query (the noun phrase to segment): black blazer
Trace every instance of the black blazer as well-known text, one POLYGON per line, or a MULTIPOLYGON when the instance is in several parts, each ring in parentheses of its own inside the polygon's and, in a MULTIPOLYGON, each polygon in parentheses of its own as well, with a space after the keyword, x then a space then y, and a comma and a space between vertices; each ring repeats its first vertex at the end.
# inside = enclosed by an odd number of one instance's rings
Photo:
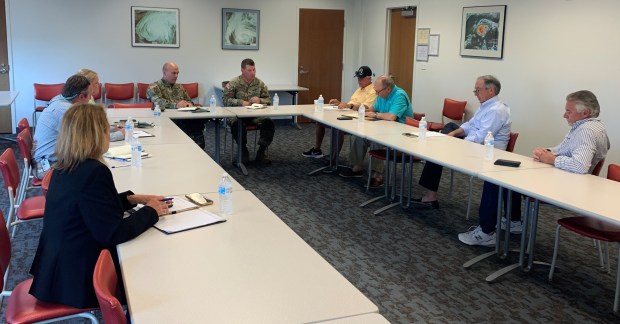
POLYGON ((130 205, 126 197, 132 192, 118 193, 114 184, 112 174, 107 166, 96 160, 87 160, 70 172, 54 171, 46 198, 44 224, 36 254, 30 272, 34 277, 30 293, 41 301, 64 304, 79 308, 91 308, 98 307, 92 281, 93 272, 98 257, 102 249, 109 249, 113 256, 119 274, 118 259, 115 246, 134 238, 146 230, 158 221, 157 213, 153 208, 145 206, 127 218, 123 218, 124 211, 135 206, 130 205))

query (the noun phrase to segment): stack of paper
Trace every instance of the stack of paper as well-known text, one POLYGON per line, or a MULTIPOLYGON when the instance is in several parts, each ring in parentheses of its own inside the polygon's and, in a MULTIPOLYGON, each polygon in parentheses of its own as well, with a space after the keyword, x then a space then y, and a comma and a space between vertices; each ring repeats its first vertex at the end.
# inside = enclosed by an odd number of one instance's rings
POLYGON ((262 104, 255 104, 257 103, 253 104, 249 106, 245 106, 245 108, 252 109, 261 109, 266 108, 268 107, 262 104))
MULTIPOLYGON (((108 151, 104 154, 104 157, 111 159, 113 159, 127 162, 131 161, 131 146, 129 145, 124 145, 122 146, 110 147, 108 151)), ((147 153, 143 151, 142 154, 142 158, 147 158, 151 156, 147 153)))

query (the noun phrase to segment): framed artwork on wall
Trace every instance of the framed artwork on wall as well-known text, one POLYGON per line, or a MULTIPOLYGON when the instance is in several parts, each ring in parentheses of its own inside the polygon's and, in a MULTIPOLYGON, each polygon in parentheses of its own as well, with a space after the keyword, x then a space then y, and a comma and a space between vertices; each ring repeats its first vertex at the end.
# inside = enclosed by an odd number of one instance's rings
POLYGON ((260 10, 223 8, 222 11, 222 49, 241 50, 259 50, 260 15, 260 10))
POLYGON ((167 47, 180 48, 179 31, 179 9, 169 8, 141 7, 131 6, 131 12, 132 46, 137 47, 167 47))
POLYGON ((461 34, 461 45, 460 54, 463 56, 469 56, 501 59, 503 56, 503 48, 505 19, 506 5, 499 5, 497 6, 464 7, 463 10, 461 34))

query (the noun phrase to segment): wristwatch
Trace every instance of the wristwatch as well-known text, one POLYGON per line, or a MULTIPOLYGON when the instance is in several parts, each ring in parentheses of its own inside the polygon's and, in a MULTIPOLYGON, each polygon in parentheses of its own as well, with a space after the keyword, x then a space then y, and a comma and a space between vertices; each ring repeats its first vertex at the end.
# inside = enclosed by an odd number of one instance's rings
POLYGON ((379 113, 375 112, 374 118, 378 118, 378 114, 379 113))

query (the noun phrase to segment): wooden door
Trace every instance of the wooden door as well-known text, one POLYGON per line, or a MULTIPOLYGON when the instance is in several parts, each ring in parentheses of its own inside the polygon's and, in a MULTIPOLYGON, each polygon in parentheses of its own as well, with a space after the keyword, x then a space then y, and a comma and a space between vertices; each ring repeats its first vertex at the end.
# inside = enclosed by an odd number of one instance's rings
MULTIPOLYGON (((8 67, 7 33, 6 24, 5 1, 0 1, 0 73, 0 90, 5 91, 10 89, 8 67)), ((0 107, 0 133, 12 133, 12 121, 11 106, 6 107, 0 107)))
POLYGON ((342 81, 344 26, 344 10, 300 9, 299 16, 299 26, 298 85, 309 88, 309 91, 299 92, 298 104, 310 104, 322 94, 326 103, 332 98, 341 98, 342 93, 342 81))
POLYGON ((406 17, 401 15, 402 9, 390 9, 390 24, 389 47, 389 74, 391 74, 397 85, 406 91, 410 98, 412 98, 413 71, 415 40, 416 21, 415 14, 411 17, 406 17))

